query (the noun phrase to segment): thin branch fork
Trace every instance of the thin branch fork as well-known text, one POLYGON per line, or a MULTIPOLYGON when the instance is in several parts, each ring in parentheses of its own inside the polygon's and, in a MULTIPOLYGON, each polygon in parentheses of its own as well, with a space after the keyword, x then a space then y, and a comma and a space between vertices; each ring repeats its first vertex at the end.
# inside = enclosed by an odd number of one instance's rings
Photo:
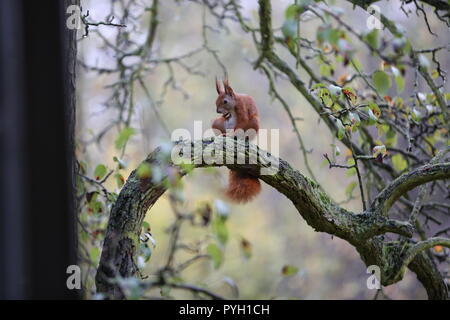
POLYGON ((389 210, 397 199, 409 191, 418 186, 431 181, 450 178, 450 162, 445 163, 431 164, 427 164, 402 175, 390 183, 373 201, 371 206, 373 211, 386 216, 389 210))
POLYGON ((438 245, 450 248, 450 239, 441 237, 434 237, 419 242, 409 247, 407 251, 404 255, 403 261, 397 273, 393 278, 397 278, 401 277, 404 273, 406 269, 410 264, 413 260, 415 258, 420 254, 429 249, 438 245))

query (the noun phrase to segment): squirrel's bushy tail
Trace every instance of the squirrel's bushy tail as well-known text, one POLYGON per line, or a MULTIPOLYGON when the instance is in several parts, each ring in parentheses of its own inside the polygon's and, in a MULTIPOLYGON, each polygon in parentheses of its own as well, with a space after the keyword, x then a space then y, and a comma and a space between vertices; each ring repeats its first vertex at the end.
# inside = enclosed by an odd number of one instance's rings
POLYGON ((228 188, 226 192, 227 197, 234 202, 241 203, 245 203, 249 201, 255 197, 259 193, 261 189, 261 185, 259 179, 252 176, 243 172, 231 170, 229 172, 229 183, 228 188))

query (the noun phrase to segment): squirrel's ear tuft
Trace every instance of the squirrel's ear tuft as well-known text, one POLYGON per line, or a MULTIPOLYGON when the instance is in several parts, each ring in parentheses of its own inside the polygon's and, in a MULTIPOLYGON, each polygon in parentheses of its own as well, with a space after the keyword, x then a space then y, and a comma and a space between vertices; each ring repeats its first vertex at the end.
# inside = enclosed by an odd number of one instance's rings
POLYGON ((223 89, 221 88, 220 83, 217 78, 216 76, 215 82, 216 86, 216 90, 219 95, 222 93, 223 93, 223 89))
POLYGON ((229 86, 228 78, 227 80, 226 78, 223 82, 225 91, 226 94, 230 95, 234 95, 233 89, 229 86))

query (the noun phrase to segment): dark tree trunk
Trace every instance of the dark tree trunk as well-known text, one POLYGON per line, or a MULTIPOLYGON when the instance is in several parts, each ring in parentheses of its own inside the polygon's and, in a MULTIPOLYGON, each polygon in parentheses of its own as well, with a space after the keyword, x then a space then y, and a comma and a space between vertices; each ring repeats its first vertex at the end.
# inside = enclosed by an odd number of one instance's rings
POLYGON ((78 298, 78 292, 69 290, 66 285, 68 265, 76 264, 76 240, 74 200, 74 148, 73 139, 75 115, 75 93, 76 31, 66 29, 65 18, 67 5, 76 1, 47 1, 44 6, 40 1, 1 0, 0 7, 0 126, 2 131, 0 137, 0 194, 0 298, 13 299, 41 298, 78 298))

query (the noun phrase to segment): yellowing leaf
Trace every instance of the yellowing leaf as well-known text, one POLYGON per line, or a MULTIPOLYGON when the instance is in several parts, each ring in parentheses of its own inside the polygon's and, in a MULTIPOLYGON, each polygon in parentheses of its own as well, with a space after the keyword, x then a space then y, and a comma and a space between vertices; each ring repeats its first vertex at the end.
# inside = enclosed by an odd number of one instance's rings
POLYGON ((290 276, 294 275, 299 271, 297 267, 290 265, 286 265, 282 268, 281 272, 283 276, 290 276))
POLYGON ((406 169, 408 165, 407 161, 404 158, 401 154, 398 153, 393 156, 392 157, 392 163, 395 169, 400 172, 406 169))
POLYGON ((146 179, 150 177, 151 175, 151 169, 149 164, 145 162, 140 164, 136 172, 137 177, 140 179, 146 179))
POLYGON ((376 103, 372 102, 371 101, 368 105, 371 111, 372 111, 376 118, 379 118, 381 115, 381 111, 379 107, 376 103))
POLYGON ((245 258, 249 259, 251 257, 252 253, 252 246, 250 242, 246 239, 244 237, 241 241, 240 246, 241 244, 241 249, 245 257, 245 258))
POLYGON ((119 173, 116 173, 114 177, 115 177, 118 188, 121 188, 124 184, 125 180, 123 176, 119 173))
POLYGON ((396 87, 397 85, 397 90, 400 94, 404 89, 405 85, 405 81, 403 77, 399 75, 395 77, 396 87))
POLYGON ((94 175, 96 180, 98 180, 102 179, 105 175, 107 171, 106 165, 100 164, 95 168, 94 175))
POLYGON ((439 77, 439 73, 435 68, 431 73, 432 78, 435 79, 439 77))
POLYGON ((91 260, 95 263, 97 263, 97 261, 100 255, 100 249, 96 247, 92 247, 90 250, 90 256, 91 260))

